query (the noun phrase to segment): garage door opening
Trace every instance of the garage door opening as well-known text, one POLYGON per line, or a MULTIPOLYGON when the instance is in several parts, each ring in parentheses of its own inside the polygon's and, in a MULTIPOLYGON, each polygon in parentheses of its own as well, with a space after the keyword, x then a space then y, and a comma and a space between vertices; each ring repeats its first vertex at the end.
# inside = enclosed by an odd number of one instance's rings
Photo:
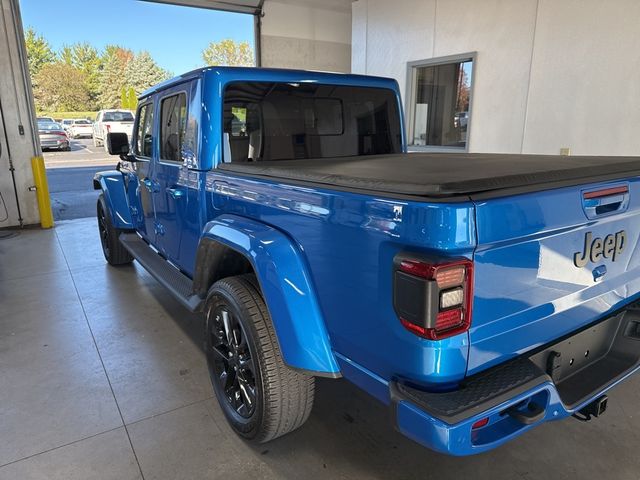
POLYGON ((37 118, 38 135, 45 162, 54 217, 56 221, 94 216, 97 192, 92 189, 92 179, 95 172, 115 167, 117 159, 106 152, 104 139, 107 129, 131 132, 138 95, 150 87, 169 78, 206 65, 256 66, 255 14, 259 9, 259 2, 161 1, 113 0, 107 10, 75 0, 66 7, 60 22, 56 20, 60 14, 59 5, 32 0, 22 0, 21 8, 29 70, 37 118))

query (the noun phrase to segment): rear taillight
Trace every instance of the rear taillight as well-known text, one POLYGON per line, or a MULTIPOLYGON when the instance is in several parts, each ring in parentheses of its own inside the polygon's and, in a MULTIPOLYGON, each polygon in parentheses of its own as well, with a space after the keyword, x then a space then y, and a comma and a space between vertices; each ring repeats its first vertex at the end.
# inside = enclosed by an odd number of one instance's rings
POLYGON ((433 340, 438 340, 468 331, 471 323, 473 288, 473 262, 467 259, 444 260, 436 261, 401 255, 395 258, 394 287, 394 307, 403 325, 414 334, 433 340))
POLYGON ((107 133, 110 133, 111 128, 112 127, 108 124, 105 125, 107 133))

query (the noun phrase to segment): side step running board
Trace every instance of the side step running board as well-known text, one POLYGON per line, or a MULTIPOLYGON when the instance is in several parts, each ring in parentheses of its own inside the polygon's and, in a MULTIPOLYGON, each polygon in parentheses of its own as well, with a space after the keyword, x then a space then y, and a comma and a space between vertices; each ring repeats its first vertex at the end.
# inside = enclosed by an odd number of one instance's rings
POLYGON ((191 311, 197 311, 202 304, 203 300, 197 295, 193 293, 193 284, 191 279, 182 273, 163 258, 135 233, 122 233, 119 238, 122 244, 129 252, 158 282, 171 291, 174 295, 185 307, 191 311))

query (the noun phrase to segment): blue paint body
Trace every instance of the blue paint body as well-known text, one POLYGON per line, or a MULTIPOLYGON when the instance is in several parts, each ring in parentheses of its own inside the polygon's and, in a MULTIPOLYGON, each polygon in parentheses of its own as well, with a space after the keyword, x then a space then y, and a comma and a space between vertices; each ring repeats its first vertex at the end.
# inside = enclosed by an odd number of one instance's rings
POLYGON ((94 182, 98 183, 103 193, 107 208, 109 208, 114 226, 119 229, 131 229, 135 227, 131 217, 125 189, 123 176, 118 170, 100 172, 95 175, 94 182))
POLYGON ((238 216, 225 214, 219 216, 205 226, 203 238, 219 242, 245 255, 249 258, 258 279, 267 305, 272 315, 272 320, 283 356, 289 364, 301 369, 326 373, 338 373, 338 366, 331 350, 331 346, 312 283, 302 252, 284 233, 263 223, 238 216))
MULTIPOLYGON (((160 160, 158 142, 154 142, 153 155, 117 172, 105 172, 97 177, 119 228, 133 228, 187 275, 194 276, 197 250, 204 238, 221 243, 245 255, 255 270, 272 317, 285 362, 293 367, 327 375, 342 375, 383 402, 389 403, 389 381, 403 379, 423 388, 437 390, 455 388, 465 377, 548 343, 602 317, 630 301, 640 290, 640 255, 637 251, 640 223, 629 221, 640 212, 640 182, 628 181, 631 199, 621 214, 595 219, 586 218, 580 190, 608 184, 565 188, 486 201, 431 202, 420 199, 401 199, 291 184, 230 174, 214 168, 223 160, 222 95, 227 84, 235 81, 306 82, 386 88, 395 91, 402 112, 398 87, 394 80, 361 76, 264 69, 210 68, 189 73, 144 92, 139 101, 158 108, 163 97, 181 91, 187 95, 191 153, 180 164, 160 160), (393 257, 404 250, 445 257, 465 257, 475 261, 474 302, 471 331, 439 341, 429 341, 412 334, 401 325, 391 303, 393 257), (571 268, 570 252, 580 252, 586 230, 600 236, 625 228, 630 241, 623 260, 608 264, 604 281, 594 283, 590 269, 571 268)), ((421 444, 449 454, 464 455, 492 449, 531 428, 508 424, 472 433, 472 422, 519 401, 519 397, 456 425, 448 425, 404 401, 399 403, 397 414, 398 429, 421 444)), ((520 396, 539 395, 548 405, 546 421, 565 417, 573 413, 563 406, 552 382, 520 396)), ((158 135, 157 115, 153 134, 158 135)))

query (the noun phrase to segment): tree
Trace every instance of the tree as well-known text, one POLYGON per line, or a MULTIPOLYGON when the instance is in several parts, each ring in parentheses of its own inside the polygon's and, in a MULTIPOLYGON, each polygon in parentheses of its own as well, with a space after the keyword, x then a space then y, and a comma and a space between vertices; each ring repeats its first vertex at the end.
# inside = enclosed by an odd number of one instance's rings
POLYGON ((133 87, 130 87, 128 94, 129 100, 129 108, 130 110, 134 110, 137 108, 138 102, 137 96, 133 87))
POLYGON ((69 65, 74 66, 73 63, 73 52, 72 47, 68 45, 64 45, 58 53, 58 57, 61 62, 66 64, 69 65))
POLYGON ((74 67, 63 62, 59 62, 44 65, 35 78, 34 96, 36 104, 36 109, 40 111, 79 111, 86 110, 89 97, 86 87, 86 79, 83 73, 74 67))
POLYGON ((232 39, 226 39, 218 42, 211 42, 202 52, 202 57, 207 65, 218 66, 255 66, 255 61, 254 54, 252 49, 248 42, 237 42, 232 39))
POLYGON ((25 42, 30 76, 33 81, 44 65, 52 63, 56 61, 56 56, 49 44, 42 35, 38 35, 33 28, 29 27, 25 33, 25 42))
POLYGON ((116 108, 120 107, 122 89, 126 86, 125 72, 127 65, 133 58, 133 52, 118 46, 110 45, 106 47, 102 57, 102 63, 103 67, 100 73, 98 104, 99 108, 116 108))
POLYGON ((76 43, 71 46, 71 64, 76 68, 84 73, 86 77, 86 86, 90 98, 89 109, 93 110, 98 108, 98 97, 100 93, 101 72, 102 66, 102 60, 96 48, 85 42, 83 43, 76 43))
POLYGON ((136 110, 138 102, 136 94, 132 86, 128 88, 124 87, 121 92, 121 108, 129 110, 136 110))
POLYGON ((159 66, 147 51, 141 51, 133 57, 131 61, 126 65, 125 74, 126 83, 129 88, 133 88, 136 96, 151 87, 171 77, 170 73, 159 66))

